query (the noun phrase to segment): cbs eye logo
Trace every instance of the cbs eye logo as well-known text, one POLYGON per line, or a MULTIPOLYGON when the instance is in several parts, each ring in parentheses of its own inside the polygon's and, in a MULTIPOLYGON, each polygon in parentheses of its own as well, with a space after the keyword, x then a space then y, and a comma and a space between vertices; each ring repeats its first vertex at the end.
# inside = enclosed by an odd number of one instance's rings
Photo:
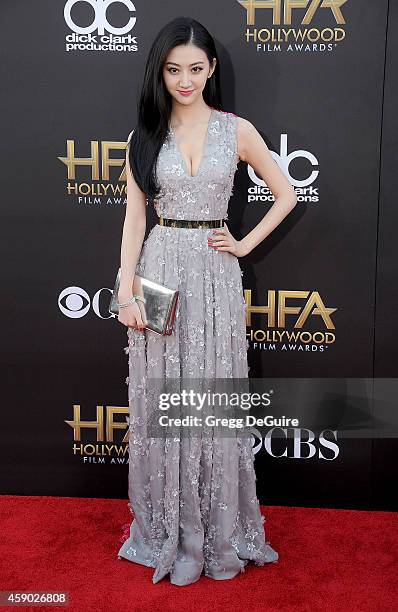
POLYGON ((261 450, 262 445, 263 441, 261 433, 254 427, 251 427, 250 430, 251 434, 252 450, 253 454, 255 454, 261 450))
POLYGON ((64 289, 60 294, 58 300, 58 306, 62 314, 69 318, 76 319, 83 318, 92 309, 99 318, 104 319, 114 318, 114 315, 108 312, 108 305, 112 291, 107 288, 101 288, 95 293, 92 299, 86 291, 80 287, 75 286, 71 286, 64 289), (106 299, 107 301, 105 311, 107 316, 102 316, 100 307, 101 295, 103 291, 107 292, 106 299))

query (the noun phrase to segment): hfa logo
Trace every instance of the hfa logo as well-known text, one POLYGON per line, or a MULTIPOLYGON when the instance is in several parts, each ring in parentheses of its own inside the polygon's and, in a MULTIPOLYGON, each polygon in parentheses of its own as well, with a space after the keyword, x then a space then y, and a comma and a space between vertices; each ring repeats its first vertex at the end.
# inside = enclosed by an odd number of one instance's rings
POLYGON ((73 420, 64 420, 73 430, 73 437, 74 443, 72 449, 74 456, 82 458, 83 463, 100 464, 122 464, 127 462, 128 451, 129 430, 128 421, 122 422, 114 419, 115 415, 129 415, 129 407, 103 406, 96 406, 96 420, 81 420, 81 408, 79 404, 73 405, 73 420), (82 430, 95 430, 95 440, 91 442, 82 439, 82 430), (122 439, 118 435, 118 442, 114 439, 116 430, 120 430, 124 434, 122 439))
POLYGON ((126 204, 126 173, 125 156, 126 142, 106 140, 100 141, 93 139, 90 143, 91 155, 80 157, 75 154, 76 144, 75 139, 66 139, 66 156, 56 157, 67 167, 67 178, 66 189, 68 196, 73 197, 77 204, 126 204), (118 175, 116 184, 111 180, 110 171, 114 167, 123 167, 122 172, 118 175), (123 151, 123 155, 119 158, 111 157, 112 151, 123 151), (86 181, 76 177, 86 173, 86 181))
POLYGON ((67 25, 74 34, 66 36, 66 51, 94 50, 103 51, 137 51, 137 38, 126 34, 132 30, 136 23, 136 17, 130 15, 136 11, 134 4, 131 0, 67 0, 64 9, 64 18, 67 25), (121 22, 125 21, 124 25, 118 25, 109 21, 108 8, 112 5, 122 5, 120 17, 121 22), (89 25, 82 25, 82 21, 86 22, 91 17, 92 19, 89 25))
POLYGON ((345 31, 343 27, 346 23, 341 7, 349 0, 236 0, 246 12, 246 26, 245 37, 247 43, 256 43, 256 51, 311 51, 320 52, 333 50, 345 37, 345 31), (330 14, 339 27, 331 27, 320 25, 323 15, 328 18, 330 14), (300 10, 301 19, 298 27, 292 24, 292 15, 296 16, 300 10), (272 22, 272 26, 258 27, 259 21, 272 22), (315 18, 317 20, 315 25, 311 25, 315 18))
POLYGON ((251 348, 258 350, 276 351, 277 350, 298 352, 311 350, 311 352, 323 352, 336 342, 335 327, 331 315, 336 312, 338 308, 326 307, 318 291, 282 290, 268 290, 268 302, 263 305, 252 304, 252 289, 244 289, 245 299, 246 323, 249 328, 246 334, 248 341, 252 342, 251 348), (289 299, 296 300, 305 300, 304 304, 298 305, 289 303, 289 299), (303 329, 310 318, 316 321, 309 329, 303 329), (286 320, 287 316, 294 317, 289 326, 286 320), (256 324, 252 319, 254 314, 256 318, 256 324), (321 320, 321 327, 317 322, 321 320), (293 329, 289 328, 293 325, 293 329))

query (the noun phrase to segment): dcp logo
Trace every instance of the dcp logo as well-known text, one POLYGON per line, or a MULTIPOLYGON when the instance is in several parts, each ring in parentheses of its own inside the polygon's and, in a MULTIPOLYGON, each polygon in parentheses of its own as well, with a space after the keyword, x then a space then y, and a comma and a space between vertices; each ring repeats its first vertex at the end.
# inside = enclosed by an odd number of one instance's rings
MULTIPOLYGON (((270 150, 271 155, 285 174, 291 184, 295 187, 306 187, 314 182, 318 176, 320 170, 313 170, 306 179, 300 180, 291 176, 289 167, 293 160, 297 158, 302 158, 307 159, 312 166, 318 166, 318 160, 311 152, 304 150, 291 151, 288 155, 287 134, 281 134, 280 143, 280 154, 270 150)), ((257 185, 264 187, 266 186, 265 182, 256 175, 254 169, 248 164, 248 172, 251 180, 257 185)))
POLYGON ((135 6, 131 0, 67 0, 64 10, 64 16, 66 23, 71 30, 78 34, 90 34, 98 30, 98 35, 103 35, 106 31, 116 35, 123 35, 130 31, 136 23, 136 17, 131 17, 126 25, 122 27, 115 27, 108 22, 106 14, 108 8, 111 4, 118 3, 123 4, 131 12, 135 12, 135 6), (89 26, 81 27, 72 20, 71 11, 74 6, 82 1, 88 4, 94 9, 94 20, 89 26))

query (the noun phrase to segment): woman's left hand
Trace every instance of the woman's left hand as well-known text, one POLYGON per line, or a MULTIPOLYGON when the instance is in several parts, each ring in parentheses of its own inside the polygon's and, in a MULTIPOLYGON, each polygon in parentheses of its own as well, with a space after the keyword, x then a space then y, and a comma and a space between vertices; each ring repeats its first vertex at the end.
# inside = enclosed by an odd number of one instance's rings
POLYGON ((224 221, 224 226, 221 228, 214 228, 212 235, 209 235, 208 240, 208 245, 218 251, 227 251, 231 253, 237 257, 241 257, 247 254, 242 241, 237 241, 232 235, 228 227, 224 221))

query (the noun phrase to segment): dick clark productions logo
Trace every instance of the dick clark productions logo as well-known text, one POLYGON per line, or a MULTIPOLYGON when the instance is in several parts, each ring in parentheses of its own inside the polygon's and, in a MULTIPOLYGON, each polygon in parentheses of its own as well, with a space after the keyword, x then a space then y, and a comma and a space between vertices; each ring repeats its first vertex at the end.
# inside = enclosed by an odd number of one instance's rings
POLYGON ((136 23, 136 17, 130 17, 126 25, 122 27, 117 27, 109 23, 107 16, 107 10, 111 4, 121 4, 125 6, 129 12, 135 12, 135 7, 131 0, 67 0, 64 9, 64 16, 66 23, 71 30, 78 34, 91 34, 97 30, 99 35, 103 35, 105 31, 117 35, 123 35, 130 31, 136 23), (92 8, 94 12, 94 18, 91 24, 85 27, 77 24, 73 21, 72 14, 72 8, 81 3, 89 4, 92 8))

